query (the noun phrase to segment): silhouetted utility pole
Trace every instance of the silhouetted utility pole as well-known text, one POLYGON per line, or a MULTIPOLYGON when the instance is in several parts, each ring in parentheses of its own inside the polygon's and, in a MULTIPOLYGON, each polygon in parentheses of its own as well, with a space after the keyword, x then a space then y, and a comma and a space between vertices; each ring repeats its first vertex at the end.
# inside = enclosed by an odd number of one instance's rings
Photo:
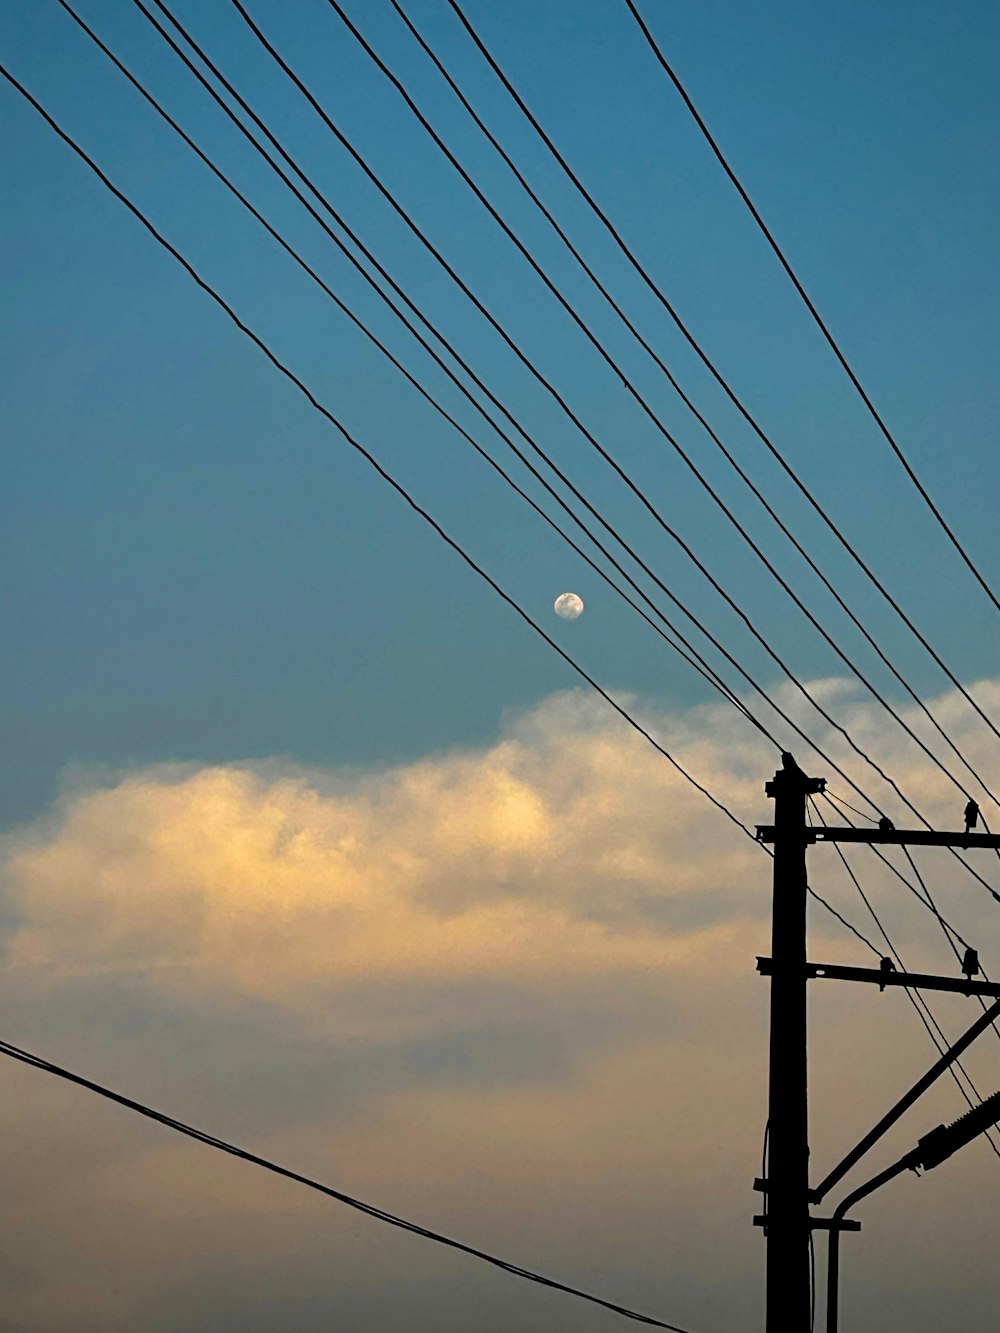
MULTIPOLYGON (((884 817, 874 829, 807 825, 806 800, 825 789, 825 780, 806 776, 790 754, 784 753, 781 768, 764 790, 775 802, 774 824, 757 826, 758 840, 773 847, 772 956, 757 959, 759 973, 770 977, 770 1011, 767 1168, 765 1178, 755 1181, 765 1198, 764 1212, 753 1221, 766 1229, 766 1333, 808 1333, 811 1317, 809 1234, 816 1229, 830 1231, 833 1257, 831 1329, 835 1327, 837 1254, 840 1230, 860 1231, 860 1223, 846 1218, 846 1208, 919 1158, 914 1154, 846 1199, 830 1218, 810 1217, 810 1203, 817 1203, 980 1032, 1000 1015, 1000 984, 974 979, 980 968, 975 950, 968 948, 962 964, 963 978, 898 972, 888 958, 877 969, 808 962, 806 949, 807 847, 817 841, 1000 849, 1000 835, 973 832, 979 811, 971 800, 965 810, 965 831, 898 830, 884 817), (898 986, 988 996, 998 1001, 937 1063, 813 1191, 809 1183, 807 1029, 807 984, 817 978, 875 984, 882 990, 898 986)), ((964 1141, 1000 1116, 999 1093, 982 1113, 978 1110, 950 1130, 933 1131, 939 1137, 964 1141)), ((933 1135, 921 1140, 922 1153, 933 1135)))
POLYGON ((789 754, 782 755, 783 766, 764 790, 775 801, 768 1116, 768 1166, 766 1182, 766 1333, 807 1333, 810 1318, 808 1166, 806 911, 807 796, 823 791, 824 780, 808 778, 789 754))

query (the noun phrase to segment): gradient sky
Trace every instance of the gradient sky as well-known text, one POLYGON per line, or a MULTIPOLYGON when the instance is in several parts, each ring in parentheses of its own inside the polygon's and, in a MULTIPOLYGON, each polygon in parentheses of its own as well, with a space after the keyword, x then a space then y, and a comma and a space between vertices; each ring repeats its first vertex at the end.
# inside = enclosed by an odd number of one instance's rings
MULTIPOLYGON (((606 1220, 562 1244, 551 1239, 595 1179, 629 1215, 608 1266, 618 1296, 712 1329, 758 1298, 760 1238, 742 1233, 761 1117, 758 1076, 730 1038, 747 1124, 731 1142, 686 1251, 684 1213, 712 1168, 707 1130, 684 1146, 703 1112, 671 1102, 673 1081, 661 1067, 651 1100, 677 1133, 659 1151, 684 1207, 615 1185, 614 1149, 605 1132, 640 1109, 613 1089, 648 1074, 645 1049, 707 1096, 727 1100, 725 1070, 703 1067, 727 1006, 686 1007, 664 961, 702 988, 726 959, 722 992, 748 1005, 767 884, 751 859, 716 841, 716 818, 685 803, 666 848, 685 894, 660 890, 633 822, 622 827, 601 773, 603 724, 592 721, 575 677, 324 424, 8 86, 1 87, 5 610, 0 825, 10 832, 4 909, 20 1035, 219 1130, 251 1139, 256 1131, 306 1165, 326 1131, 344 1155, 320 1161, 334 1178, 356 1163, 358 1189, 447 1229, 496 1225, 497 1240, 516 1243, 531 1172, 551 1170, 551 1197, 540 1210, 553 1262, 598 1287, 606 1220), (309 845, 334 846, 367 800, 359 899, 392 882, 397 835, 378 784, 427 780, 419 809, 439 833, 433 846, 398 841, 469 896, 433 909, 469 923, 459 985, 437 951, 433 929, 412 946, 443 991, 425 977, 403 947, 359 948, 343 1008, 318 1016, 328 996, 317 981, 306 1002, 290 979, 317 919, 340 940, 341 953, 317 950, 315 972, 349 967, 351 928, 342 940, 323 894, 349 892, 305 858, 324 903, 281 896, 305 871, 273 866, 258 848, 213 880, 220 805, 211 774, 250 774, 238 787, 239 828, 267 828, 269 809, 309 845), (584 936, 523 984, 475 941, 509 932, 542 955, 553 923, 479 919, 468 904, 545 892, 585 865, 553 813, 588 793, 616 852, 557 908, 611 933, 600 950, 584 936), (448 815, 453 777, 506 771, 509 738, 565 767, 568 787, 527 779, 448 815), (206 946, 245 908, 264 935, 277 910, 292 962, 262 968, 274 985, 234 973, 227 949, 206 946), (545 810, 545 870, 475 868, 545 810), (453 1186, 407 1176, 389 1145, 403 1143, 453 1186), (678 1287, 649 1235, 663 1225, 686 1275, 678 1287), (755 878, 753 907, 733 903, 731 871, 755 878), (319 1104, 338 1060, 337 1112, 327 1126, 319 1104), (455 861, 466 827, 482 816, 487 833, 455 861), (710 828, 698 856, 683 851, 681 833, 710 828), (714 1235, 734 1244, 732 1265, 719 1270, 714 1235), (175 862, 171 839, 187 829, 190 862, 175 862), (163 979, 193 967, 192 994, 163 979), (467 1021, 453 1022, 449 1005, 470 1004, 467 1021)), ((1000 17, 994 6, 922 3, 791 7, 647 0, 642 9, 915 466, 987 575, 996 569, 1000 17)), ((869 420, 618 0, 469 0, 468 13, 542 122, 790 462, 969 683, 997 677, 997 620, 869 420)), ((355 434, 586 668, 677 736, 698 772, 714 773, 745 819, 764 818, 772 755, 457 438, 207 173, 52 0, 12 2, 0 14, 1 58, 355 434), (581 594, 587 611, 565 625, 550 614, 557 593, 581 594)), ((253 0, 253 15, 474 289, 680 529, 798 671, 822 681, 844 669, 736 539, 322 0, 253 0)), ((328 1215, 251 1182, 235 1195, 252 1216, 234 1223, 224 1197, 237 1176, 220 1172, 202 1197, 178 1192, 174 1223, 147 1214, 138 1253, 111 1222, 91 1257, 97 1277, 72 1276, 91 1303, 122 1264, 135 1274, 93 1328, 317 1328, 349 1308, 354 1327, 466 1327, 487 1302, 501 1327, 613 1327, 363 1230, 354 1253, 350 1220, 335 1224, 338 1262, 358 1270, 326 1286, 326 1255, 312 1228, 328 1215), (296 1261, 248 1281, 247 1257, 268 1252, 285 1216, 282 1252, 296 1261), (209 1258, 195 1259, 184 1229, 193 1213, 209 1258)), ((768 682, 777 670, 440 272, 267 59, 227 0, 177 0, 177 11, 390 269, 682 597, 768 682)), ((925 697, 946 683, 838 552, 578 201, 439 0, 407 0, 406 9, 642 329, 925 697)), ((512 224, 811 604, 894 700, 901 693, 744 493, 642 351, 629 342, 382 0, 347 0, 352 15, 512 224)), ((127 0, 80 0, 81 13, 263 211, 468 425, 474 416, 218 112, 127 0)), ((110 1217, 141 1217, 140 1195, 178 1175, 168 1153, 100 1108, 86 1108, 82 1147, 113 1183, 95 1194, 110 1217)), ((20 1261, 37 1275, 78 1250, 87 1227, 87 1177, 73 1176, 79 1197, 63 1232, 27 1171, 8 1182, 34 1217, 20 1261)), ((8 1113, 29 1138, 36 1115, 75 1116, 75 1101, 14 1074, 8 1113)), ((83 1329, 67 1291, 39 1277, 17 1327, 83 1329)), ((826 686, 874 744, 897 754, 886 725, 845 685, 826 686)), ((380 905, 402 939, 433 874, 380 905)), ((908 750, 897 761, 928 801, 946 800, 908 750)), ((986 1310, 996 1294, 970 1259, 962 1287, 986 1310)), ((642 1183, 656 1118, 636 1135, 630 1179, 642 1183)), ((868 1307, 874 1329, 884 1294, 866 1235, 868 1307)), ((883 1095, 923 1067, 919 1031, 883 1095)), ((862 1032, 841 1000, 830 1038, 845 1047, 862 1032)), ((913 1327, 940 1327, 940 1308, 915 1299, 913 1327)), ((610 729, 609 754, 634 743, 610 729)))

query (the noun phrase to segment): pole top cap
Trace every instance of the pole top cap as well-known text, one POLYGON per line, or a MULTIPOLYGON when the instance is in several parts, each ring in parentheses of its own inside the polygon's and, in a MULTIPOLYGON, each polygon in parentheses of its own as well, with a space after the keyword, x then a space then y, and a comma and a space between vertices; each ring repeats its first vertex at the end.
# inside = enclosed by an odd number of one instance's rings
POLYGON ((772 797, 781 793, 798 791, 805 795, 822 793, 825 789, 826 779, 808 777, 800 768, 790 752, 782 752, 781 758, 782 768, 775 773, 775 778, 764 786, 766 794, 772 797))

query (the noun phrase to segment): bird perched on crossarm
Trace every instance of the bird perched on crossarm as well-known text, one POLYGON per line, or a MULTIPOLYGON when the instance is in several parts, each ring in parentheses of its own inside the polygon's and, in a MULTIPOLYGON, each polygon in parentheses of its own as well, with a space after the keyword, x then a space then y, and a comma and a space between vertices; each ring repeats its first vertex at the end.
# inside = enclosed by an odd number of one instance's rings
POLYGON ((967 833, 973 830, 977 825, 980 813, 978 804, 973 800, 969 799, 964 811, 965 827, 965 832, 967 833))

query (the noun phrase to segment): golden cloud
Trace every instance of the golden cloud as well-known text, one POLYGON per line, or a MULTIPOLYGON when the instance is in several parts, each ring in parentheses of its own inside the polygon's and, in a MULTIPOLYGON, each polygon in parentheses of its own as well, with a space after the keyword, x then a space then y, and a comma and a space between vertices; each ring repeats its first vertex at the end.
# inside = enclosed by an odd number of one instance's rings
POLYGON ((64 803, 59 819, 12 849, 6 869, 20 921, 7 955, 10 967, 61 974, 142 970, 163 986, 226 985, 291 1003, 317 981, 595 976, 631 968, 695 967, 729 919, 745 915, 723 888, 759 877, 762 856, 734 830, 712 825, 714 814, 680 776, 642 743, 573 695, 520 720, 512 734, 483 752, 448 754, 355 780, 242 766, 138 772, 102 789, 79 791, 64 803))
MULTIPOLYGON (((763 1117, 767 990, 752 961, 768 948, 769 861, 636 735, 582 695, 569 693, 509 721, 497 743, 375 772, 304 772, 276 763, 153 768, 73 784, 49 818, 7 839, 3 864, 12 914, 3 990, 26 1044, 376 1202, 599 1287, 693 1327, 729 1327, 759 1299, 760 1239, 749 1226, 763 1117)), ((0 1117, 7 1139, 30 1147, 0 1163, 0 1194, 19 1217, 8 1305, 24 1330, 79 1330, 82 1304, 102 1329, 252 1326, 258 1285, 288 1301, 291 1283, 322 1283, 342 1324, 458 1328, 483 1320, 466 1306, 441 1315, 459 1280, 478 1292, 482 1279, 301 1196, 132 1120, 20 1070, 0 1117), (51 1253, 63 1284, 29 1277, 51 1253), (219 1275, 210 1301, 200 1286, 207 1255, 219 1275)), ((861 1133, 929 1062, 930 1048, 901 996, 830 988, 813 992, 813 1124, 816 1158, 826 1161, 861 1133)), ((892 1289, 912 1288, 911 1318, 934 1308, 923 1273, 944 1263, 978 1285, 978 1308, 990 1308, 990 1285, 973 1273, 967 1217, 985 1218, 990 1191, 977 1192, 988 1150, 979 1147, 949 1172, 919 1182, 920 1198, 947 1222, 947 1234, 913 1223, 911 1181, 899 1187, 869 1244, 892 1289), (910 1266, 887 1239, 903 1229, 914 1249, 910 1266)), ((763 786, 777 758, 721 707, 672 712, 643 705, 642 717, 685 766, 747 823, 770 818, 763 786)), ((816 687, 936 823, 957 823, 963 801, 907 740, 839 680, 816 687)), ((874 904, 915 965, 955 967, 932 918, 886 871, 854 857, 874 904)), ((928 852, 919 861, 937 898, 989 961, 997 954, 998 908, 948 858, 928 852)), ((877 940, 876 928, 830 852, 815 850, 812 884, 877 940)), ((994 757, 985 731, 949 695, 931 704, 984 774, 994 757)), ((817 908, 810 909, 813 946, 824 957, 869 962, 863 946, 817 908)), ((821 733, 821 744, 901 820, 898 802, 834 734, 821 733)), ((917 1117, 918 1132, 962 1109, 944 1085, 917 1117)), ((995 1052, 980 1045, 973 1060, 986 1093, 997 1085, 995 1052)), ((962 997, 940 1012, 953 1035, 970 1020, 962 997)), ((1000 703, 1000 689, 977 686, 983 703, 1000 703)), ((818 759, 796 752, 812 773, 829 773, 818 759)))

